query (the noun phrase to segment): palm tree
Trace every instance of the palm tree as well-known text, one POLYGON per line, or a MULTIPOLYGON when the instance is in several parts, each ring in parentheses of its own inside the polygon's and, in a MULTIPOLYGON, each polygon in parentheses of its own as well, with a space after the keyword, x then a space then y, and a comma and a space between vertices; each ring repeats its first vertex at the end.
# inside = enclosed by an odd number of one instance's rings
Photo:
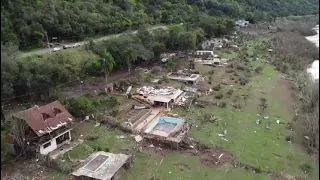
POLYGON ((125 58, 126 62, 128 66, 128 72, 130 73, 132 68, 132 64, 136 59, 136 53, 132 47, 130 47, 124 51, 126 52, 124 53, 126 57, 125 58))
POLYGON ((116 64, 113 57, 112 56, 109 52, 105 51, 103 54, 103 57, 99 60, 101 71, 104 73, 106 82, 106 87, 108 83, 108 76, 109 74, 113 69, 116 64))

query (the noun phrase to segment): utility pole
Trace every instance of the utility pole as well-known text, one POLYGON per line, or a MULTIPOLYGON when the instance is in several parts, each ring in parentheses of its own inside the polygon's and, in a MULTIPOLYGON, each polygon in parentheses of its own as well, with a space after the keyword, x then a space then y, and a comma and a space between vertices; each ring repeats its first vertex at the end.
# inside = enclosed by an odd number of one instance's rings
POLYGON ((46 35, 47 43, 49 49, 49 53, 51 53, 51 50, 49 40, 47 33, 46 31, 46 35))

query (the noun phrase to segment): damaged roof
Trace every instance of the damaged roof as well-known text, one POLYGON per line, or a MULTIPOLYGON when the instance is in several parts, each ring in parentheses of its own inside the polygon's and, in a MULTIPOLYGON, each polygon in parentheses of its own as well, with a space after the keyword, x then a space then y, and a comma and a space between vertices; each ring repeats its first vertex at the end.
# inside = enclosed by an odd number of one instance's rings
POLYGON ((43 135, 51 132, 58 128, 67 124, 74 119, 72 116, 59 101, 55 101, 53 102, 40 107, 36 106, 32 108, 22 111, 19 112, 13 115, 15 117, 26 121, 26 122, 30 127, 38 136, 42 136, 43 135))

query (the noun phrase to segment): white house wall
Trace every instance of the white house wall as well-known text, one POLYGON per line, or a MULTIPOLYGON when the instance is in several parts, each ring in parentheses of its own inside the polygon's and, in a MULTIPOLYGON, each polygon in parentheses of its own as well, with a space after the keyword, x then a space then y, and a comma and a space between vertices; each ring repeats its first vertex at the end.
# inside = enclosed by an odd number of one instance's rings
POLYGON ((58 145, 61 146, 67 142, 69 142, 71 139, 71 135, 70 130, 69 130, 65 132, 60 134, 49 141, 48 142, 44 143, 40 146, 40 154, 45 155, 46 155, 51 152, 57 149, 58 147, 56 140, 59 137, 65 134, 65 133, 69 133, 69 140, 67 140, 64 142, 58 145), (48 143, 49 142, 51 142, 51 145, 45 148, 44 149, 43 145, 48 143))
POLYGON ((57 150, 56 138, 54 138, 50 141, 51 143, 51 145, 45 148, 42 146, 47 143, 49 142, 47 142, 45 143, 40 146, 40 154, 45 155, 55 150, 56 148, 57 150))

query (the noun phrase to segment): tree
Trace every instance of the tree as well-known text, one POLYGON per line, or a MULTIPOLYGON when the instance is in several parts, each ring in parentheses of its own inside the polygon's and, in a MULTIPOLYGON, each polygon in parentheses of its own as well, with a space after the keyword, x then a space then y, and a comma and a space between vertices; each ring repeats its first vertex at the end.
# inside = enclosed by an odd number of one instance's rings
POLYGON ((105 77, 106 85, 107 87, 108 81, 108 76, 109 74, 113 69, 116 64, 113 57, 112 56, 109 52, 105 51, 103 55, 104 56, 99 59, 99 60, 101 71, 102 72, 103 72, 105 77))
POLYGON ((131 47, 127 48, 124 52, 125 57, 124 57, 126 62, 128 66, 128 72, 130 73, 132 68, 132 64, 136 59, 137 55, 136 57, 136 53, 135 50, 131 47))
POLYGON ((161 53, 163 53, 166 49, 165 45, 161 42, 158 42, 158 41, 154 43, 153 48, 154 55, 158 60, 160 57, 161 53))
POLYGON ((268 107, 267 100, 264 98, 260 98, 260 105, 259 105, 261 109, 262 113, 264 113, 264 112, 268 107))

